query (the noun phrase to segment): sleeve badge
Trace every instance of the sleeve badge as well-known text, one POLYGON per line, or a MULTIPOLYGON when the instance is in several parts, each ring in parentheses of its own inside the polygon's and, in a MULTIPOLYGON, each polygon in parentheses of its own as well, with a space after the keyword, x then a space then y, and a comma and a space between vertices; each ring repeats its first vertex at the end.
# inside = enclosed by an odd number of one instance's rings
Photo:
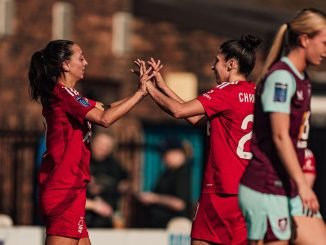
POLYGON ((274 102, 285 102, 287 98, 287 94, 288 86, 287 84, 283 84, 278 82, 276 84, 275 82, 274 93, 274 102))

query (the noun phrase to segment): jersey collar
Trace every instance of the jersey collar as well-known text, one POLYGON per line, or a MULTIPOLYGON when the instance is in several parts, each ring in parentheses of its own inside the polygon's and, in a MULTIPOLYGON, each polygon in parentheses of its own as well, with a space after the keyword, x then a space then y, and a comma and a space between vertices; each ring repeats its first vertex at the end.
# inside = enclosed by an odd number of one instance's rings
POLYGON ((281 61, 287 64, 296 75, 302 80, 305 78, 304 74, 300 73, 294 65, 290 60, 288 57, 285 56, 281 58, 281 61))

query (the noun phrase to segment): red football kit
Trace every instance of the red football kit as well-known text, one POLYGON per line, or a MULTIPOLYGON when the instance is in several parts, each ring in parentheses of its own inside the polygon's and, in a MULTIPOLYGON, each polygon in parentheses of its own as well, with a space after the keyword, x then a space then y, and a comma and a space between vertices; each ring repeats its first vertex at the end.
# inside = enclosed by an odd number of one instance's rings
POLYGON ((250 148, 253 124, 253 115, 255 95, 255 83, 247 81, 239 81, 231 83, 223 83, 197 98, 203 106, 209 122, 208 132, 209 138, 208 157, 205 169, 202 187, 202 193, 198 204, 197 213, 194 218, 191 237, 196 240, 202 240, 226 244, 245 244, 247 240, 245 222, 239 206, 237 197, 240 179, 248 163, 252 156, 250 148))
POLYGON ((87 229, 84 220, 86 197, 86 185, 90 178, 89 166, 90 156, 89 142, 91 134, 91 124, 85 120, 85 116, 89 111, 95 107, 95 102, 82 97, 75 89, 66 87, 58 82, 52 92, 51 104, 43 106, 43 115, 45 119, 46 131, 46 151, 43 157, 39 175, 40 197, 40 204, 42 213, 47 230, 47 235, 56 235, 77 238, 88 237, 87 229))

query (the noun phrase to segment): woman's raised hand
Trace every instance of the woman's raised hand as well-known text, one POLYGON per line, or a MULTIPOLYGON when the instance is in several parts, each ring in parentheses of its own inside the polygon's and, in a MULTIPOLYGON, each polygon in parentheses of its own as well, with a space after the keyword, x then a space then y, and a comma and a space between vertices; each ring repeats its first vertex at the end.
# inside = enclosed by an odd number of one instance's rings
POLYGON ((146 96, 147 94, 146 83, 151 80, 154 76, 154 74, 153 73, 149 73, 153 70, 152 66, 147 69, 145 61, 141 60, 142 59, 138 59, 133 62, 139 67, 139 71, 131 70, 131 71, 139 76, 139 90, 145 94, 146 96))
POLYGON ((160 60, 158 59, 156 62, 154 58, 152 58, 147 62, 153 69, 154 79, 155 79, 154 83, 159 87, 165 86, 166 84, 164 80, 159 71, 163 68, 163 65, 162 65, 160 60))

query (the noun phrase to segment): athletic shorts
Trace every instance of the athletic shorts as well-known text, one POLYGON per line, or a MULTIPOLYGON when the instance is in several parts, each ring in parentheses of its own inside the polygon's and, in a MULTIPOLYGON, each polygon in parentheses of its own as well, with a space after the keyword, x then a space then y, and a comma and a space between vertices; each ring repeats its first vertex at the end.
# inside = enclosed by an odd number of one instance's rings
POLYGON ((192 226, 191 235, 192 240, 199 240, 221 244, 236 245, 247 244, 247 232, 244 218, 238 204, 238 195, 221 195, 214 193, 202 193, 196 208, 192 226))
POLYGON ((239 202, 246 221, 248 232, 248 240, 264 240, 268 242, 280 240, 289 240, 291 235, 291 219, 289 209, 289 198, 286 196, 270 194, 261 193, 240 184, 239 193, 239 202))
MULTIPOLYGON (((295 196, 297 197, 291 198, 290 203, 291 216, 308 216, 307 210, 303 210, 303 205, 300 197, 299 196, 295 196)), ((320 212, 318 212, 318 213, 313 216, 322 219, 323 218, 320 212)))
POLYGON ((41 214, 46 227, 46 234, 60 236, 77 239, 86 238, 88 237, 88 233, 87 228, 85 221, 86 190, 86 188, 78 188, 80 189, 60 190, 47 190, 40 192, 40 202, 41 214))

